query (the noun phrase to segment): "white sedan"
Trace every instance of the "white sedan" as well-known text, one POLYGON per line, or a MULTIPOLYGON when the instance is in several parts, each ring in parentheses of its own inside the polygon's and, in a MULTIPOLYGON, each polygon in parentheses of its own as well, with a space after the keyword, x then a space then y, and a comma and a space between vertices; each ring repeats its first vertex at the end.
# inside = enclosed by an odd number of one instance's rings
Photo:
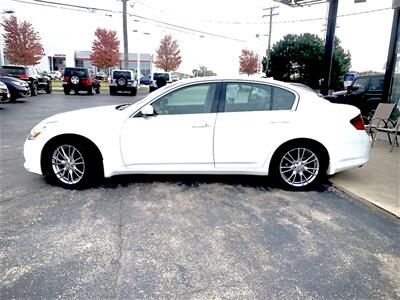
POLYGON ((324 176, 364 165, 370 158, 370 139, 365 130, 359 110, 352 106, 331 103, 304 89, 283 82, 258 78, 224 78, 210 77, 180 81, 164 87, 133 104, 114 105, 80 110, 55 115, 44 120, 33 128, 24 144, 25 167, 28 171, 44 175, 54 183, 66 188, 83 188, 100 177, 109 177, 120 174, 233 174, 270 175, 285 189, 302 190, 316 186, 324 176))

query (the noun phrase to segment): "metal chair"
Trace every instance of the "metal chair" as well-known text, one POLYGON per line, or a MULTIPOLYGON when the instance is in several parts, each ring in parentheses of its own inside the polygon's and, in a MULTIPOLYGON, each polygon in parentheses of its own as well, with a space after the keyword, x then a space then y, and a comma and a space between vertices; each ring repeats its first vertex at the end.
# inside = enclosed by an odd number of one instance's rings
POLYGON ((395 106, 395 104, 391 103, 380 103, 376 109, 371 119, 369 121, 367 118, 363 117, 368 123, 365 127, 367 131, 371 136, 372 140, 374 140, 374 131, 376 132, 377 128, 384 128, 388 127, 388 124, 389 118, 395 106))
POLYGON ((395 126, 391 127, 377 127, 376 130, 375 138, 373 140, 373 144, 377 137, 379 132, 383 132, 388 134, 389 142, 391 143, 391 147, 390 152, 392 152, 395 144, 399 145, 397 136, 400 134, 400 117, 398 117, 395 123, 392 124, 395 126), (393 136, 392 135, 393 143, 390 138, 390 137, 391 133, 393 136))

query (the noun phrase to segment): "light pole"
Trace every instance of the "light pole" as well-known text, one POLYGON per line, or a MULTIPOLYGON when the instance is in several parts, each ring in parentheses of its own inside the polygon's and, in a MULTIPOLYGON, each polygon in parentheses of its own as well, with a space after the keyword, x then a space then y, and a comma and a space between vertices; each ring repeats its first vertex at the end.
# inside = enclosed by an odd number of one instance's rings
POLYGON ((123 4, 123 31, 124 49, 124 69, 128 70, 128 44, 127 25, 127 1, 130 1, 128 0, 122 0, 123 4))

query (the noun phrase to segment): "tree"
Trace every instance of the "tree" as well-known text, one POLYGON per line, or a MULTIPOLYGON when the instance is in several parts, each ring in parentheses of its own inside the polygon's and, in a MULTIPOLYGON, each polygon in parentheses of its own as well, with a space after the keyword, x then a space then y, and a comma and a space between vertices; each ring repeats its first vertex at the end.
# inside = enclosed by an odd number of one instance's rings
POLYGON ((24 21, 20 24, 15 16, 11 16, 8 18, 4 18, 1 24, 4 29, 3 37, 4 39, 4 55, 12 64, 29 65, 36 65, 45 54, 42 46, 40 37, 38 32, 35 31, 31 23, 24 21))
POLYGON ((180 54, 179 45, 177 40, 173 40, 171 35, 166 35, 161 39, 159 48, 156 51, 156 59, 154 63, 156 67, 164 70, 165 72, 177 70, 180 65, 182 61, 180 54))
POLYGON ((90 58, 92 60, 92 64, 100 68, 107 68, 115 66, 119 64, 120 58, 119 49, 120 41, 118 40, 116 31, 99 28, 97 28, 95 32, 95 39, 92 45, 92 52, 90 58))
MULTIPOLYGON (((308 33, 299 35, 289 34, 275 44, 271 49, 268 75, 273 77, 279 80, 291 82, 301 82, 315 89, 319 88, 321 78, 323 78, 323 60, 325 48, 323 40, 316 35, 308 33)), ((339 38, 335 38, 335 43, 331 75, 331 83, 329 88, 334 89, 341 89, 343 86, 343 75, 350 70, 351 63, 351 55, 341 47, 339 38)), ((266 73, 265 67, 266 65, 266 59, 264 56, 263 63, 263 72, 266 73)))
POLYGON ((258 64, 258 55, 251 50, 249 50, 243 49, 241 55, 239 56, 239 60, 240 66, 239 71, 241 74, 245 74, 249 75, 257 73, 259 69, 258 64))

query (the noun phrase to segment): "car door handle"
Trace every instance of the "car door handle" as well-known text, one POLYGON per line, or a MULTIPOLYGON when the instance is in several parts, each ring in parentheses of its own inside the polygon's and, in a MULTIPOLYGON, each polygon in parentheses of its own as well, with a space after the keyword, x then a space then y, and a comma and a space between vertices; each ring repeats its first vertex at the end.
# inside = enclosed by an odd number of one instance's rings
POLYGON ((211 126, 207 124, 206 124, 202 125, 193 125, 192 128, 207 128, 211 126))

